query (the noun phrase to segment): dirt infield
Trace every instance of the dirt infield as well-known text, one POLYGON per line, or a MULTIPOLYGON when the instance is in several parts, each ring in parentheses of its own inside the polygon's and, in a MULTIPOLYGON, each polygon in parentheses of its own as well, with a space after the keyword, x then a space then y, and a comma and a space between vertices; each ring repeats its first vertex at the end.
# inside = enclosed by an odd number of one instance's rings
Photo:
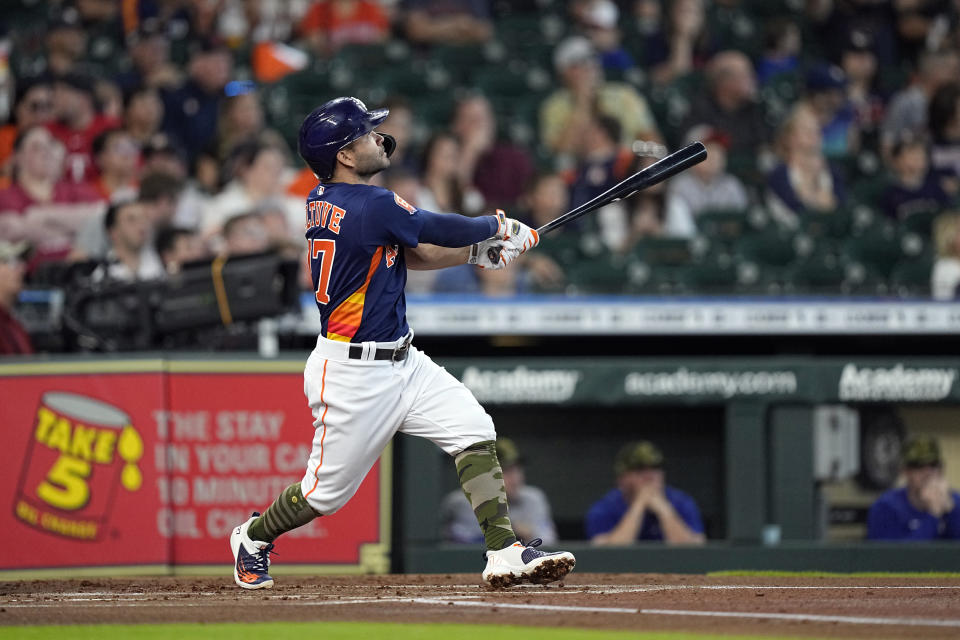
POLYGON ((159 577, 0 582, 0 625, 166 622, 227 622, 247 620, 489 623, 646 631, 661 630, 832 638, 960 638, 960 579, 850 578, 739 578, 652 574, 572 574, 565 583, 494 591, 480 585, 478 575, 408 575, 320 577, 278 576, 275 589, 247 593, 235 587, 229 574, 222 577, 159 577))

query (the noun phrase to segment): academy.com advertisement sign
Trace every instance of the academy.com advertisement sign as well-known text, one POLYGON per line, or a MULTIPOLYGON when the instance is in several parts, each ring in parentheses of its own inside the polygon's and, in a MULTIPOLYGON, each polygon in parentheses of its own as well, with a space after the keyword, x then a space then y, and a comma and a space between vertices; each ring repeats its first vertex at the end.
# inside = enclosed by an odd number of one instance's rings
POLYGON ((444 365, 468 387, 481 403, 496 405, 538 404, 589 405, 708 403, 740 401, 779 402, 936 402, 960 399, 960 360, 932 359, 903 361, 876 359, 853 361, 837 358, 719 358, 707 359, 677 358, 609 358, 460 359, 444 361, 444 365))
MULTIPOLYGON (((19 551, 2 554, 0 570, 104 566, 207 565, 221 568, 229 576, 231 560, 228 539, 231 529, 257 511, 263 511, 286 486, 302 479, 315 428, 302 391, 302 373, 166 372, 159 366, 137 367, 140 371, 14 375, 3 366, 1 413, 5 436, 0 453, 0 523, 19 551)), ((319 518, 277 541, 285 565, 302 564, 328 565, 339 570, 385 571, 388 567, 389 461, 376 464, 352 501, 334 516, 319 518)), ((204 365, 192 362, 188 368, 195 370, 204 365)))

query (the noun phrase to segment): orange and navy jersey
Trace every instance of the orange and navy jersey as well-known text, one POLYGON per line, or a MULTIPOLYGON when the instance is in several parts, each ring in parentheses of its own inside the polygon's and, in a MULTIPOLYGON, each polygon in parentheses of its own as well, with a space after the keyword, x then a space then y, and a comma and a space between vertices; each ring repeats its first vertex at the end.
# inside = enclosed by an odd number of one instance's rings
POLYGON ((348 342, 393 341, 406 335, 409 329, 406 319, 404 289, 406 281, 406 269, 403 247, 416 247, 424 219, 420 211, 389 190, 364 184, 319 184, 307 197, 305 234, 308 246, 308 257, 316 299, 322 321, 322 335, 329 339, 348 342))

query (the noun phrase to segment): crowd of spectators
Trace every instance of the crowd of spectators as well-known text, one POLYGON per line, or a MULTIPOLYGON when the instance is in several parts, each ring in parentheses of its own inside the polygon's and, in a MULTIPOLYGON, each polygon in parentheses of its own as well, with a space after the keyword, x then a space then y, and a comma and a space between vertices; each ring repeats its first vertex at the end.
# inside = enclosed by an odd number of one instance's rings
MULTIPOLYGON (((0 239, 28 243, 26 282, 53 260, 101 260, 103 278, 127 281, 166 276, 190 259, 273 248, 299 259, 302 200, 315 181, 293 152, 296 122, 281 122, 267 106, 286 77, 325 73, 352 48, 402 45, 409 54, 395 63, 380 59, 381 71, 397 71, 452 47, 478 53, 472 69, 542 78, 528 84, 537 104, 524 111, 526 91, 514 99, 454 74, 445 87, 453 108, 423 115, 424 96, 395 83, 373 94, 392 111, 383 128, 399 140, 392 168, 380 179, 417 207, 477 215, 499 207, 537 224, 600 193, 625 176, 687 141, 702 140, 710 148, 710 160, 662 188, 613 205, 550 236, 577 234, 581 251, 628 257, 650 238, 691 238, 708 233, 702 221, 718 210, 739 211, 787 233, 805 233, 811 219, 850 217, 840 236, 819 239, 813 252, 845 246, 846 235, 877 228, 863 219, 920 235, 920 252, 899 257, 931 261, 924 290, 946 298, 956 296, 957 223, 940 219, 956 210, 960 185, 960 20, 956 3, 927 0, 882 4, 861 0, 821 0, 752 6, 741 1, 661 0, 322 0, 205 1, 18 0, 0 19, 0 239), (510 41, 524 20, 544 35, 539 41, 510 41), (522 112, 530 119, 527 138, 516 134, 522 112), (228 237, 230 232, 262 235, 255 243, 228 237), (484 57, 500 45, 498 63, 484 57)), ((568 290, 571 269, 546 243, 540 257, 532 255, 501 283, 470 272, 410 281, 413 291, 474 290, 493 294, 568 290)), ((368 69, 353 68, 336 93, 357 95, 368 69)), ((324 79, 311 99, 315 105, 335 96, 324 79)), ((737 251, 717 241, 714 251, 737 251)))

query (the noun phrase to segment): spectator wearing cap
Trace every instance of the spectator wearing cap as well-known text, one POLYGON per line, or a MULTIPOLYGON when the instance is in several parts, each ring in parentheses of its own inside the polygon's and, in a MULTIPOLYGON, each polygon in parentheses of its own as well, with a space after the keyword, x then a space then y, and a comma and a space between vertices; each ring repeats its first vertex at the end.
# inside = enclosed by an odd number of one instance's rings
POLYGON ((93 157, 93 141, 104 131, 122 126, 120 120, 99 113, 94 93, 94 79, 74 72, 55 78, 54 85, 53 98, 55 121, 47 124, 48 129, 63 145, 67 151, 64 160, 64 177, 74 182, 91 182, 97 177, 93 157))
POLYGON ((696 217, 704 211, 711 209, 746 209, 750 202, 744 184, 736 177, 726 172, 726 156, 730 138, 723 133, 705 124, 689 130, 684 144, 690 144, 698 140, 704 144, 707 150, 707 159, 670 180, 667 186, 664 234, 675 237, 693 237, 697 232, 696 217))
MULTIPOLYGON (((19 133, 35 125, 45 125, 53 119, 53 109, 52 88, 47 78, 18 79, 11 121, 0 127, 0 176, 5 180, 9 180, 12 168, 10 164, 14 150, 14 144, 19 133)), ((1 186, 10 186, 8 182, 1 186)))
POLYGON ((859 148, 859 131, 855 124, 855 113, 846 96, 846 78, 842 69, 835 65, 823 63, 814 65, 806 71, 804 101, 809 105, 816 116, 821 128, 823 154, 829 158, 840 158, 854 154, 859 148))
POLYGON ((669 544, 701 544, 706 540, 699 510, 693 498, 684 492, 665 483, 662 452, 650 441, 639 441, 625 444, 616 456, 614 467, 617 486, 589 508, 585 521, 586 535, 595 545, 624 545, 639 541, 663 541, 669 544))
POLYGON ((956 508, 960 500, 960 494, 949 487, 943 472, 943 462, 938 442, 930 436, 917 436, 907 441, 904 445, 901 462, 906 485, 886 491, 869 509, 867 521, 867 539, 881 541, 926 541, 943 539, 960 540, 960 509, 956 508))
POLYGON ((577 21, 579 29, 591 42, 597 50, 603 69, 609 71, 623 71, 637 66, 632 56, 622 45, 622 33, 619 27, 619 9, 613 0, 580 0, 571 4, 571 11, 577 21))
POLYGON ((554 51, 554 66, 564 85, 546 98, 540 108, 540 143, 553 152, 566 155, 568 162, 582 141, 591 120, 600 115, 611 117, 619 123, 621 143, 628 147, 636 140, 660 141, 661 137, 653 116, 644 98, 631 86, 624 83, 605 81, 596 51, 588 39, 581 36, 571 36, 559 44, 554 51))
POLYGON ((415 43, 425 45, 461 45, 487 42, 493 35, 494 31, 489 0, 401 0, 400 5, 404 33, 409 40, 415 43))
POLYGON ((161 96, 164 103, 164 131, 184 144, 189 162, 193 162, 201 151, 213 143, 219 130, 217 126, 220 103, 224 97, 224 90, 233 72, 233 59, 230 50, 220 43, 206 41, 196 46, 189 59, 187 80, 175 89, 161 88, 161 96))
POLYGON ((33 349, 29 335, 12 312, 20 292, 23 288, 23 278, 25 270, 23 255, 27 250, 27 243, 12 243, 6 240, 0 240, 0 356, 31 354, 33 349))
MULTIPOLYGON (((500 436, 496 441, 496 451, 503 473, 503 479, 509 505, 510 517, 516 534, 519 539, 527 541, 538 537, 547 545, 556 543, 557 535, 548 498, 542 490, 526 483, 523 458, 513 440, 500 436)), ((444 541, 458 543, 482 543, 483 537, 470 503, 466 498, 463 490, 458 489, 449 493, 443 500, 440 511, 444 541)), ((469 491, 469 482, 464 488, 469 491)))

